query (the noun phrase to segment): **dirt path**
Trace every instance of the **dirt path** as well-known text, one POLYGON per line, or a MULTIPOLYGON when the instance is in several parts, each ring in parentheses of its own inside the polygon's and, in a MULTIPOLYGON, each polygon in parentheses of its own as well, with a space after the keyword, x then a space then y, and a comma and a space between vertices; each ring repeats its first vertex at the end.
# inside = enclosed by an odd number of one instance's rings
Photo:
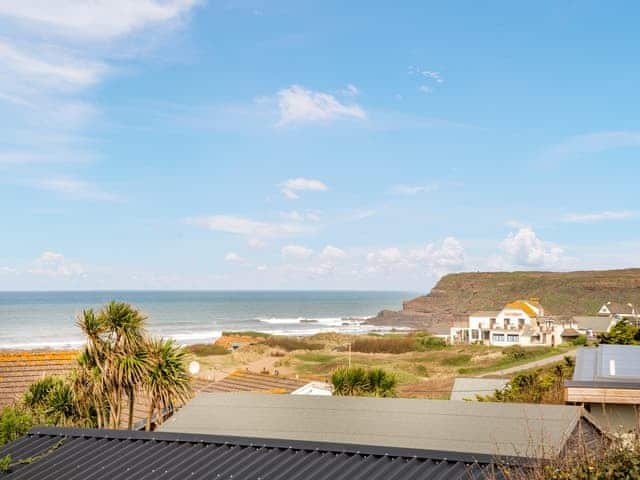
POLYGON ((478 375, 478 377, 501 376, 508 376, 514 373, 544 366, 562 361, 565 356, 575 357, 577 349, 573 349, 566 352, 549 357, 524 364, 500 370, 478 375))

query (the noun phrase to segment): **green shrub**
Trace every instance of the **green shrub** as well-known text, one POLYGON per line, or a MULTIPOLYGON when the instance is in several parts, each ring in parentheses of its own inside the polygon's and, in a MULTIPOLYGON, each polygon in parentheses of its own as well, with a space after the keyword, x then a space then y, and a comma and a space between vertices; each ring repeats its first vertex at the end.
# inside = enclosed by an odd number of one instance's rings
POLYGON ((222 334, 224 336, 229 336, 233 335, 258 338, 268 338, 272 335, 267 333, 254 331, 223 331, 222 334))
POLYGON ((467 354, 459 354, 444 358, 441 362, 442 365, 447 366, 460 366, 468 364, 472 357, 471 355, 467 354))
POLYGON ((443 348, 447 346, 446 340, 442 338, 437 337, 430 335, 423 335, 416 337, 416 341, 417 345, 423 349, 436 349, 443 348))
POLYGON ((6 407, 0 411, 0 445, 13 441, 23 436, 30 430, 34 423, 33 418, 29 413, 14 407, 6 407))
POLYGON ((303 350, 321 350, 325 347, 323 344, 308 342, 295 337, 283 336, 271 336, 266 340, 266 344, 272 347, 280 348, 286 351, 303 350))
POLYGON ((343 367, 335 370, 332 375, 331 380, 334 390, 334 394, 340 396, 360 396, 391 397, 395 396, 395 389, 397 382, 395 375, 391 374, 380 368, 375 368, 367 370, 361 367, 343 367))
POLYGON ((215 344, 197 344, 195 345, 191 345, 185 348, 187 351, 199 357, 215 355, 225 355, 230 353, 230 350, 225 347, 221 345, 215 344))
POLYGON ((527 358, 529 354, 525 348, 519 345, 514 345, 503 349, 502 354, 506 356, 509 360, 513 360, 515 361, 527 358))
POLYGON ((388 336, 376 338, 377 337, 359 337, 354 340, 351 345, 351 350, 355 352, 368 353, 390 353, 397 354, 409 352, 417 350, 416 340, 410 336, 402 335, 404 336, 388 336))
POLYGON ((621 320, 614 325, 608 333, 599 334, 600 343, 607 344, 624 344, 628 345, 635 344, 640 344, 640 328, 633 325, 625 320, 621 320))
POLYGON ((586 335, 580 335, 571 341, 572 344, 578 346, 583 346, 587 344, 587 339, 586 335))

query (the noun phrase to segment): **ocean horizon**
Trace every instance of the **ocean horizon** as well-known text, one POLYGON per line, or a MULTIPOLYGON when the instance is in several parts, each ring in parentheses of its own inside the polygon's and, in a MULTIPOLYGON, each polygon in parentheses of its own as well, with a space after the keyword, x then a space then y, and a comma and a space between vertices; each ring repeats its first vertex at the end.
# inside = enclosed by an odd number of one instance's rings
POLYGON ((128 302, 139 309, 148 317, 148 329, 154 335, 173 339, 182 344, 212 342, 224 331, 238 331, 251 330, 280 335, 309 335, 331 331, 357 334, 375 331, 384 333, 393 327, 365 325, 363 321, 384 309, 401 309, 403 301, 416 296, 417 292, 401 291, 342 290, 92 290, 62 291, 0 291, 0 349, 58 349, 79 348, 84 342, 76 323, 77 316, 86 308, 98 308, 112 300, 128 302))

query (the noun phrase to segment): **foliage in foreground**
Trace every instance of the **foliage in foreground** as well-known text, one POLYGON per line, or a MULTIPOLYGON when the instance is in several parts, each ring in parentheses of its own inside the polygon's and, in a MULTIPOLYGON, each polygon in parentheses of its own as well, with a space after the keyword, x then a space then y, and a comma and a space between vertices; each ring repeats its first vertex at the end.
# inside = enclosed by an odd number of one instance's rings
POLYGON ((28 432, 33 425, 34 422, 32 417, 28 412, 16 407, 6 407, 0 411, 0 446, 6 443, 16 440, 28 432))
POLYGON ((517 373, 502 390, 497 390, 493 395, 483 396, 478 396, 479 401, 518 403, 530 403, 563 404, 564 400, 563 395, 564 381, 571 378, 575 365, 575 360, 567 355, 563 362, 556 364, 551 367, 536 369, 536 370, 517 373))
POLYGON ((362 396, 385 397, 394 397, 397 381, 394 375, 379 368, 375 368, 367 370, 360 367, 343 367, 335 370, 332 375, 331 380, 334 390, 334 394, 340 396, 362 396))
MULTIPOLYGON (((637 438, 632 440, 616 440, 607 445, 596 447, 584 445, 578 445, 576 449, 565 457, 557 458, 545 463, 541 463, 534 468, 521 471, 501 466, 497 469, 506 480, 636 480, 640 478, 640 443, 637 438)), ((495 480, 496 475, 489 475, 484 480, 495 480)))

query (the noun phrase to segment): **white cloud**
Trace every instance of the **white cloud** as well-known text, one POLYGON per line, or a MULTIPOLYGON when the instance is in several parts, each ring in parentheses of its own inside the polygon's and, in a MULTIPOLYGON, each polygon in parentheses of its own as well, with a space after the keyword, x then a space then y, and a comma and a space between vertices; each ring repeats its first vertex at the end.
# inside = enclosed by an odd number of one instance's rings
POLYGON ((45 178, 29 183, 33 187, 61 194, 73 199, 84 200, 111 201, 119 201, 119 196, 102 190, 97 186, 91 183, 69 177, 53 177, 51 178, 45 178))
POLYGON ((322 250, 321 254, 322 258, 329 260, 338 260, 346 258, 347 256, 346 252, 340 248, 328 245, 322 250))
POLYGON ((310 249, 301 245, 285 245, 281 250, 281 252, 284 257, 298 259, 305 259, 311 257, 313 254, 313 250, 310 249))
POLYGON ((258 238, 249 238, 247 242, 247 243, 250 248, 259 249, 264 248, 267 244, 262 240, 258 238))
POLYGON ((245 259, 236 253, 234 252, 229 252, 225 255, 224 259, 226 262, 233 263, 244 263, 245 259))
POLYGON ((0 137, 0 143, 12 146, 13 151, 0 153, 13 158, 12 164, 27 163, 27 159, 37 157, 39 161, 57 161, 89 156, 85 150, 89 143, 82 134, 81 129, 96 116, 97 108, 76 96, 78 92, 98 84, 109 74, 117 71, 116 59, 138 57, 156 40, 149 27, 162 27, 163 34, 170 22, 179 20, 200 0, 21 0, 17 1, 0 1, 0 28, 3 32, 0 42, 0 116, 11 119, 11 128, 33 132, 30 141, 17 142, 9 132, 5 134, 11 141, 0 137), (62 148, 53 141, 42 141, 47 137, 56 137, 61 131, 83 147, 72 145, 62 148), (130 35, 142 31, 146 33, 133 39, 130 35), (19 154, 24 161, 18 162, 19 154))
POLYGON ((522 227, 516 233, 511 233, 500 243, 504 253, 501 259, 505 266, 532 268, 550 268, 560 266, 564 260, 564 253, 562 248, 549 242, 544 242, 538 238, 532 227, 522 227))
POLYGON ((28 270, 29 273, 37 275, 43 275, 53 277, 69 277, 84 276, 86 272, 84 266, 79 263, 69 260, 61 253, 50 251, 45 251, 34 262, 33 268, 28 270))
POLYGON ((429 70, 422 69, 416 66, 409 66, 409 75, 417 75, 440 84, 444 82, 444 80, 440 72, 429 70))
POLYGON ((360 91, 359 90, 356 86, 352 84, 348 84, 345 88, 340 91, 341 95, 345 96, 349 96, 351 97, 359 95, 360 91))
POLYGON ((346 220, 349 221, 358 221, 366 219, 375 216, 378 212, 373 209, 358 209, 348 214, 346 220))
POLYGON ((374 251, 367 254, 368 272, 373 273, 409 270, 419 270, 429 275, 438 276, 462 269, 465 264, 465 255, 464 248, 460 242, 453 237, 446 237, 440 245, 429 243, 419 248, 408 250, 403 250, 397 247, 390 247, 374 251))
POLYGON ((346 105, 337 100, 334 96, 327 93, 313 91, 297 85, 293 85, 290 87, 279 91, 277 95, 280 114, 279 126, 296 123, 315 122, 324 122, 343 117, 349 118, 353 118, 361 120, 366 118, 366 113, 358 104, 346 105))
POLYGON ((287 180, 280 185, 281 191, 286 198, 291 199, 299 199, 299 192, 304 191, 324 191, 328 190, 327 185, 321 181, 316 179, 297 178, 287 180))
POLYGON ((567 215, 562 219, 566 222, 573 223, 594 223, 603 221, 618 220, 622 220, 632 218, 636 216, 636 213, 631 211, 601 211, 603 212, 583 213, 572 213, 567 215))
POLYGON ((149 0, 95 0, 88 2, 84 0, 58 0, 54 2, 47 0, 23 0, 16 2, 0 2, 0 16, 9 17, 24 23, 37 32, 47 30, 65 37, 76 37, 96 39, 108 39, 124 35, 152 24, 165 22, 184 14, 196 4, 196 0, 171 0, 167 1, 149 0))
POLYGON ((416 195, 420 193, 429 192, 433 191, 437 189, 437 185, 413 185, 400 184, 390 187, 390 193, 397 195, 412 196, 416 195))
POLYGON ((96 83, 107 68, 104 64, 80 60, 70 57, 63 51, 49 51, 51 59, 38 56, 34 53, 18 49, 11 45, 0 41, 0 61, 6 69, 10 70, 14 73, 39 85, 64 88, 69 87, 83 87, 96 83))
POLYGON ((246 236, 250 237, 250 241, 256 242, 264 238, 271 238, 292 236, 312 232, 315 230, 307 225, 296 223, 277 223, 257 221, 248 218, 230 215, 213 215, 211 216, 204 216, 187 218, 186 223, 206 228, 210 230, 246 236))
POLYGON ((420 85, 418 88, 419 91, 426 94, 431 93, 433 90, 430 86, 426 85, 420 85))

